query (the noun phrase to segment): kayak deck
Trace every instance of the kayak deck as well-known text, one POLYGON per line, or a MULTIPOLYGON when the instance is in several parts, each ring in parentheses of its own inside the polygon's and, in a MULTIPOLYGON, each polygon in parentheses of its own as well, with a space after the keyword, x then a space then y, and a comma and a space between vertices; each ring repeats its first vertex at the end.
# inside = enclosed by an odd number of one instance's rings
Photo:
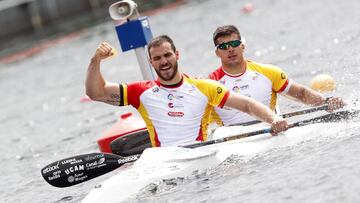
POLYGON ((114 202, 120 202, 136 196, 141 189, 152 183, 166 179, 189 176, 192 172, 211 168, 217 166, 224 161, 228 157, 221 157, 216 150, 206 149, 191 149, 176 147, 162 147, 160 148, 149 148, 145 150, 139 160, 135 162, 132 166, 121 168, 117 174, 103 182, 100 187, 93 189, 85 198, 82 202, 86 203, 105 202, 109 203, 114 202))

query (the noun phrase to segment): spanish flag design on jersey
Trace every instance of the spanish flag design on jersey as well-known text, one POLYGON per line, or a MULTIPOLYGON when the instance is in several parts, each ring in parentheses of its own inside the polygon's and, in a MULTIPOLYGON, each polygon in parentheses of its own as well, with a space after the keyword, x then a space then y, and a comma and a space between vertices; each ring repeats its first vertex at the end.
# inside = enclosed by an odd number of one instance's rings
MULTIPOLYGON (((219 68, 210 74, 209 78, 217 81, 226 86, 229 90, 252 98, 264 104, 274 111, 278 113, 277 96, 278 93, 287 93, 291 85, 291 81, 286 74, 278 67, 273 65, 256 63, 251 61, 247 61, 246 70, 244 73, 237 75, 232 75, 225 72, 222 67, 219 68)), ((233 109, 225 108, 221 109, 219 108, 215 108, 215 113, 212 114, 212 119, 223 125, 227 125, 255 120, 254 118, 242 112, 233 109)))
POLYGON ((149 81, 137 82, 126 84, 120 84, 121 106, 127 105, 131 105, 136 108, 141 115, 145 122, 148 130, 152 146, 154 147, 174 145, 178 145, 182 143, 196 141, 203 141, 207 139, 207 127, 211 111, 214 106, 222 108, 229 95, 229 90, 224 86, 212 80, 206 79, 196 79, 183 75, 181 83, 176 86, 165 86, 160 84, 159 81, 149 81))

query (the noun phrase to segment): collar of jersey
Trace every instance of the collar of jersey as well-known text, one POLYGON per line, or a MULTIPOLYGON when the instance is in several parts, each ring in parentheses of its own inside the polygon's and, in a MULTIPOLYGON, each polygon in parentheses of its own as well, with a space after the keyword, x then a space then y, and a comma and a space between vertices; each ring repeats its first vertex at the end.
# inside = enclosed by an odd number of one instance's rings
POLYGON ((182 77, 179 83, 174 84, 170 85, 161 84, 159 80, 156 81, 156 83, 160 86, 167 88, 176 88, 182 85, 184 80, 184 75, 182 75, 182 77))
POLYGON ((230 77, 239 77, 243 75, 244 75, 247 70, 247 65, 245 71, 241 73, 237 74, 233 74, 227 73, 224 69, 222 65, 221 67, 221 72, 222 70, 224 74, 230 77))

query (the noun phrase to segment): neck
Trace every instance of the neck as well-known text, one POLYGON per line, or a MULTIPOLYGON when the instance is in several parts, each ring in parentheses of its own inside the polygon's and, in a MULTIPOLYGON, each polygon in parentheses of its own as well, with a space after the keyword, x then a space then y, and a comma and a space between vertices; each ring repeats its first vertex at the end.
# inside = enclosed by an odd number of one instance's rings
POLYGON ((229 74, 236 75, 244 73, 246 70, 246 60, 241 60, 241 61, 235 64, 226 64, 222 63, 222 67, 226 73, 227 72, 229 74))

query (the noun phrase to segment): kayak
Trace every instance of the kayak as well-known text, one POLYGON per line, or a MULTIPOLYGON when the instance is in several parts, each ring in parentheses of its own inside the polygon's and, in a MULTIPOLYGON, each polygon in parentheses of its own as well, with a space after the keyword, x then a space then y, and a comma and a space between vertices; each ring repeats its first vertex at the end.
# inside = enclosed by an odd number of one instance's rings
MULTIPOLYGON (((145 149, 138 160, 133 163, 124 165, 116 171, 117 173, 97 186, 87 194, 81 203, 96 203, 101 202, 112 203, 127 202, 132 199, 135 199, 143 189, 152 184, 158 185, 161 181, 176 178, 185 178, 190 176, 195 172, 199 172, 214 169, 222 163, 229 157, 234 154, 239 155, 260 152, 265 150, 272 143, 264 144, 263 141, 270 140, 271 134, 263 134, 263 135, 212 145, 204 146, 197 148, 169 147, 149 148, 145 149)), ((221 138, 221 129, 219 134, 215 133, 213 138, 221 138)), ((251 127, 247 127, 246 130, 251 130, 263 125, 251 127)), ((236 132, 242 127, 237 127, 236 132)), ((232 132, 235 132, 233 128, 232 132)))
MULTIPOLYGON (((322 128, 323 124, 315 124, 303 129, 293 129, 286 132, 284 136, 279 136, 273 139, 270 134, 265 134, 261 135, 214 145, 210 145, 192 149, 179 147, 169 147, 151 148, 145 149, 140 158, 132 164, 126 165, 117 170, 115 175, 111 177, 90 191, 83 200, 82 203, 93 203, 102 202, 111 203, 128 202, 135 199, 141 194, 140 191, 144 191, 152 185, 159 185, 161 181, 177 178, 185 178, 191 176, 194 172, 203 171, 214 169, 223 163, 230 155, 243 156, 249 158, 272 149, 290 146, 308 139, 316 139, 313 137, 308 136, 304 138, 303 134, 309 132, 322 128)), ((240 129, 230 129, 234 132, 240 129)), ((215 137, 222 135, 219 134, 215 137)))
POLYGON ((359 111, 349 112, 351 111, 342 111, 294 123, 293 126, 300 126, 309 125, 305 128, 293 128, 284 133, 287 136, 279 136, 275 139, 270 139, 273 137, 265 130, 254 130, 263 127, 263 124, 248 126, 225 127, 217 129, 210 141, 200 142, 185 146, 191 148, 175 147, 171 147, 149 148, 145 149, 138 160, 134 164, 125 165, 118 170, 117 174, 104 181, 100 186, 95 188, 83 199, 82 203, 86 203, 105 202, 109 203, 116 202, 125 202, 131 199, 136 198, 140 191, 150 184, 156 184, 163 180, 189 176, 195 171, 207 170, 218 166, 230 156, 234 154, 239 155, 248 155, 261 153, 274 148, 290 146, 308 139, 316 139, 316 135, 303 137, 304 134, 309 134, 323 127, 324 124, 319 122, 332 122, 350 118, 354 115, 359 113, 359 111), (246 139, 233 139, 229 136, 223 137, 225 133, 230 134, 235 134, 239 132, 249 131, 250 133, 244 133, 239 135, 245 135, 246 139), (252 137, 251 133, 257 134, 261 131, 261 135, 252 137), (223 143, 217 143, 219 139, 223 143))
POLYGON ((160 148, 149 148, 145 150, 140 158, 133 164, 129 166, 125 166, 118 170, 118 173, 102 183, 100 187, 95 188, 83 199, 82 203, 92 203, 105 202, 109 203, 126 201, 130 198, 135 198, 139 191, 151 183, 155 183, 164 179, 169 179, 179 177, 185 177, 190 175, 195 171, 206 170, 217 166, 224 161, 227 157, 220 154, 217 150, 209 149, 205 147, 193 149, 178 147, 162 147, 160 148))
MULTIPOLYGON (((135 154, 127 156, 122 156, 110 153, 93 153, 73 156, 49 164, 42 169, 41 173, 45 181, 56 187, 68 187, 79 184, 107 173, 116 169, 117 174, 104 181, 100 186, 92 190, 85 198, 82 203, 103 202, 120 202, 136 197, 140 190, 151 183, 156 183, 162 180, 189 176, 195 171, 200 171, 214 168, 218 166, 231 155, 237 155, 249 157, 273 148, 291 146, 297 143, 301 143, 308 139, 316 139, 318 134, 310 132, 315 132, 319 129, 324 128, 324 122, 334 122, 346 120, 359 121, 359 110, 344 110, 294 122, 289 124, 289 130, 284 133, 287 136, 278 136, 274 138, 270 135, 271 129, 253 125, 247 127, 247 133, 243 126, 218 128, 215 132, 213 138, 207 141, 190 143, 177 147, 169 147, 149 148, 143 149, 143 153, 135 154), (223 137, 226 131, 230 136, 223 137), (305 128, 295 128, 295 127, 308 126, 305 128), (241 133, 237 134, 239 130, 241 133)), ((326 125, 335 125, 332 123, 326 125)))

